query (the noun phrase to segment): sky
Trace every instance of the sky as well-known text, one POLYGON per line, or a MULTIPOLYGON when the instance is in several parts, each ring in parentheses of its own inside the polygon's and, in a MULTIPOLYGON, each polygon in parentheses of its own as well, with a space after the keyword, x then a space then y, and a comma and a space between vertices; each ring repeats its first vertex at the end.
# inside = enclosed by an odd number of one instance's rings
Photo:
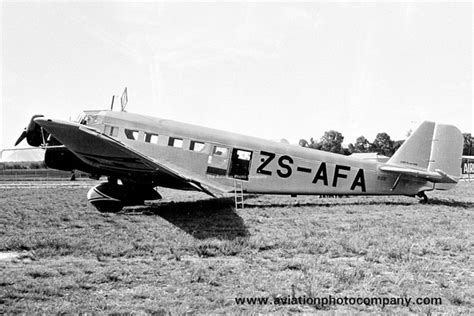
POLYGON ((343 133, 345 145, 362 135, 372 141, 378 132, 386 132, 395 140, 404 139, 409 131, 425 120, 454 124, 463 132, 473 132, 472 72, 473 8, 469 2, 298 2, 76 2, 37 2, 1 1, 1 66, 0 149, 11 148, 33 114, 62 119, 74 118, 83 110, 110 108, 112 95, 120 95, 127 86, 129 100, 127 111, 230 131, 270 139, 288 139, 292 144, 303 138, 319 139, 329 129, 343 133))

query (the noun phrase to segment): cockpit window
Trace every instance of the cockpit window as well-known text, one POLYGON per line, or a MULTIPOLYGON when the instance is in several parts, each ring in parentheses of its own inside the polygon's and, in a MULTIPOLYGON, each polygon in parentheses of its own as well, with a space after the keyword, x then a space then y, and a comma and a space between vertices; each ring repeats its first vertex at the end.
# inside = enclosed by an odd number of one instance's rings
POLYGON ((90 125, 97 124, 98 122, 98 112, 100 111, 85 111, 78 115, 78 116, 76 120, 74 121, 76 122, 83 125, 90 125))
POLYGON ((79 123, 83 125, 87 125, 89 122, 89 120, 88 116, 85 116, 81 118, 79 122, 79 123))
POLYGON ((117 137, 118 135, 118 127, 107 125, 105 125, 104 129, 104 133, 107 135, 114 137, 117 137))
POLYGON ((139 134, 138 130, 135 130, 125 129, 125 134, 128 139, 137 140, 138 138, 138 134, 139 134))

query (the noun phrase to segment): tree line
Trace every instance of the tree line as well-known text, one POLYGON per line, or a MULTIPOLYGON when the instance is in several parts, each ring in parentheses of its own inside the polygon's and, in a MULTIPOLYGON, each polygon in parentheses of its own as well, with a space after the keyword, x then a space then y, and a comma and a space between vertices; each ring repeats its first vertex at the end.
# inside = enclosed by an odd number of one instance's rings
POLYGON ((472 133, 463 133, 464 140, 463 155, 467 155, 472 156, 474 155, 474 149, 473 147, 474 139, 471 134, 472 133))
MULTIPOLYGON (((389 157, 390 157, 398 150, 405 140, 393 140, 386 132, 378 133, 373 141, 371 143, 365 136, 359 136, 354 143, 349 143, 348 147, 343 147, 344 136, 340 132, 333 130, 326 131, 319 141, 312 138, 308 141, 302 138, 299 142, 300 146, 346 155, 349 155, 353 153, 375 153, 389 157)), ((472 148, 473 139, 470 133, 463 133, 464 140, 463 155, 474 155, 474 148, 472 148)), ((410 129, 407 133, 407 137, 411 135, 412 131, 410 129)))

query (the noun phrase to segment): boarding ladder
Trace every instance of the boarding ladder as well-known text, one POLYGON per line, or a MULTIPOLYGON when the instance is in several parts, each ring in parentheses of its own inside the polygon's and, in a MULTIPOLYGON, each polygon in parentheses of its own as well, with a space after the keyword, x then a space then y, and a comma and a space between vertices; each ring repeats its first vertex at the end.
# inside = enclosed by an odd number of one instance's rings
POLYGON ((235 207, 236 209, 241 208, 243 209, 244 207, 244 200, 243 189, 243 185, 242 181, 237 181, 239 180, 234 179, 234 191, 235 207))

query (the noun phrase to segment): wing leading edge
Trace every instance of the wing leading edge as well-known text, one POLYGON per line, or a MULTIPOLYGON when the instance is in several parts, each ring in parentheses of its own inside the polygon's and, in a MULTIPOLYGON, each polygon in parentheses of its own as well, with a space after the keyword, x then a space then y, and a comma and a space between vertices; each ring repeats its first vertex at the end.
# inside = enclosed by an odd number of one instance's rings
POLYGON ((233 191, 231 187, 224 186, 211 180, 204 176, 174 165, 169 162, 147 156, 133 149, 121 142, 94 129, 86 126, 75 123, 57 120, 53 120, 44 118, 39 118, 34 120, 63 144, 68 149, 80 159, 86 163, 105 172, 110 175, 126 175, 133 178, 135 176, 139 177, 158 178, 165 176, 176 184, 189 189, 203 192, 214 197, 221 196, 224 194, 233 191))

